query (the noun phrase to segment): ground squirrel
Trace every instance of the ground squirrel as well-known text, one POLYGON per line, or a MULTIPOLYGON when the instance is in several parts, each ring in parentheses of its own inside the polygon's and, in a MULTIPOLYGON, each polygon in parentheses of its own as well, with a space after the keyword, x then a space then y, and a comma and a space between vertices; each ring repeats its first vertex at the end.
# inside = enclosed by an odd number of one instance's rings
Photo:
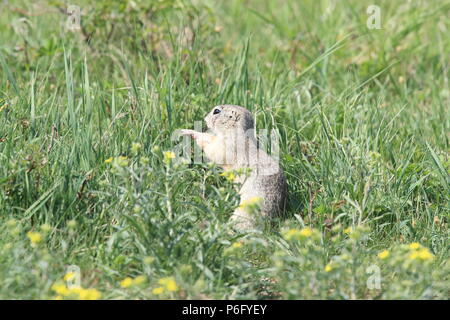
POLYGON ((201 132, 185 129, 181 130, 181 134, 191 136, 203 151, 208 159, 220 166, 226 171, 250 168, 250 175, 238 175, 236 181, 242 184, 239 192, 240 196, 240 206, 236 209, 231 217, 237 230, 247 230, 255 228, 255 223, 259 217, 272 218, 280 215, 284 210, 287 198, 287 185, 283 171, 276 160, 269 156, 265 151, 258 147, 258 143, 255 137, 254 121, 251 113, 243 107, 232 105, 221 105, 213 108, 211 112, 204 118, 209 130, 208 132, 201 132), (246 208, 247 202, 254 202, 256 198, 260 200, 260 212, 258 216, 251 215, 246 208))

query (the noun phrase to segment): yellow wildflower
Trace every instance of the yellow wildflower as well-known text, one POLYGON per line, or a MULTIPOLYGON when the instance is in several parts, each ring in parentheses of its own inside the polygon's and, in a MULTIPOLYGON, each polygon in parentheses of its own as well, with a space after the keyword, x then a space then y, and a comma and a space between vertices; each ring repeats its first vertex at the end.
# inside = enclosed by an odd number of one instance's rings
POLYGON ((70 294, 70 290, 67 288, 65 284, 58 282, 54 284, 53 284, 51 288, 54 291, 59 295, 62 296, 67 296, 70 294))
POLYGON ((422 248, 424 249, 419 250, 418 255, 419 253, 419 258, 423 260, 424 261, 432 260, 434 257, 434 255, 426 248, 422 248))
POLYGON ((434 257, 434 255, 426 248, 422 248, 422 249, 415 251, 411 252, 409 256, 407 257, 411 260, 417 260, 428 261, 433 259, 434 257))
POLYGON ((47 232, 51 231, 51 226, 48 224, 44 224, 40 226, 40 229, 45 233, 49 233, 47 232))
POLYGON ((123 156, 118 156, 120 157, 116 158, 117 165, 121 167, 125 167, 128 166, 128 162, 129 164, 127 157, 123 156))
POLYGON ((71 288, 67 290, 69 290, 69 294, 70 294, 72 298, 79 298, 82 292, 83 288, 79 286, 74 286, 76 287, 71 287, 71 288))
POLYGON ((410 249, 415 250, 420 248, 420 244, 416 242, 414 242, 410 244, 409 247, 410 249))
POLYGON ((350 234, 352 231, 352 227, 349 227, 343 230, 344 235, 345 234, 350 234))
POLYGON ((384 250, 378 254, 378 257, 383 260, 387 258, 390 254, 391 253, 387 250, 384 250))
POLYGON ((263 200, 262 199, 261 197, 253 197, 249 199, 248 199, 244 201, 243 201, 242 205, 246 206, 254 204, 259 203, 263 200))
POLYGON ((306 227, 302 229, 299 234, 300 234, 300 236, 306 237, 310 237, 312 234, 313 233, 311 228, 307 227, 306 227))
MULTIPOLYGON (((92 288, 90 289, 85 289, 81 287, 76 287, 68 288, 64 283, 57 281, 59 282, 54 283, 51 288, 57 295, 55 298, 57 300, 61 300, 65 297, 69 299, 90 300, 97 300, 101 298, 101 293, 97 290, 92 288)), ((71 274, 72 276, 76 275, 72 272, 68 272, 64 278, 71 274)))
POLYGON ((177 291, 178 289, 178 287, 173 277, 164 277, 166 278, 161 278, 158 282, 158 284, 162 285, 167 291, 172 292, 177 291))
POLYGON ((129 277, 127 277, 120 282, 120 286, 123 288, 128 288, 132 286, 133 284, 133 279, 129 277))
POLYGON ((299 240, 304 238, 308 238, 312 236, 314 232, 314 230, 308 227, 305 227, 300 230, 295 228, 290 229, 283 232, 282 233, 283 238, 288 241, 295 240, 299 240))
POLYGON ((173 281, 168 282, 166 286, 168 291, 173 292, 178 290, 178 287, 175 281, 171 280, 173 281))
POLYGON ((140 285, 146 282, 147 279, 145 275, 140 275, 133 279, 133 284, 136 285, 140 285))
POLYGON ((139 143, 132 143, 131 151, 135 154, 136 154, 142 149, 142 145, 139 143))
POLYGON ((242 202, 239 206, 239 208, 244 210, 248 212, 253 212, 259 210, 263 200, 261 197, 252 197, 252 198, 242 201, 242 202))
POLYGON ((297 240, 299 239, 299 235, 300 231, 297 229, 293 228, 286 231, 282 232, 282 235, 284 239, 288 241, 293 240, 297 240))
POLYGON ((63 278, 64 280, 65 281, 69 281, 71 280, 75 277, 75 273, 73 272, 69 272, 65 274, 63 278))
POLYGON ((242 247, 243 246, 242 242, 234 242, 231 246, 232 248, 237 249, 242 247))
POLYGON ((326 271, 324 272, 328 272, 332 271, 333 268, 332 268, 331 264, 328 264, 326 265, 324 270, 326 271))
POLYGON ((225 177, 228 181, 232 182, 235 181, 236 177, 234 173, 231 171, 225 171, 220 174, 220 176, 221 176, 225 177))
POLYGON ((167 164, 168 163, 173 159, 176 157, 174 152, 170 151, 166 151, 162 154, 164 155, 164 160, 167 164))
POLYGON ((153 289, 152 292, 153 294, 158 295, 162 294, 164 292, 164 288, 162 287, 157 287, 153 289))
POLYGON ((233 243, 223 251, 225 256, 230 256, 235 255, 240 253, 240 248, 244 247, 243 246, 243 242, 242 241, 238 241, 233 243))
POLYGON ((90 289, 83 289, 79 290, 79 294, 78 292, 79 298, 81 300, 97 300, 101 298, 101 293, 97 290, 92 288, 90 289))
POLYGON ((42 236, 39 232, 35 232, 29 231, 27 234, 27 236, 30 240, 33 246, 41 242, 42 240, 42 236))
POLYGON ((107 159, 103 162, 107 163, 111 163, 113 161, 113 157, 111 157, 107 159))
POLYGON ((417 251, 413 251, 415 252, 410 253, 408 257, 410 260, 414 260, 418 259, 419 255, 417 251))
POLYGON ((120 282, 120 286, 123 288, 128 288, 133 286, 137 286, 143 284, 147 279, 145 275, 140 275, 133 279, 134 278, 127 277, 120 282))

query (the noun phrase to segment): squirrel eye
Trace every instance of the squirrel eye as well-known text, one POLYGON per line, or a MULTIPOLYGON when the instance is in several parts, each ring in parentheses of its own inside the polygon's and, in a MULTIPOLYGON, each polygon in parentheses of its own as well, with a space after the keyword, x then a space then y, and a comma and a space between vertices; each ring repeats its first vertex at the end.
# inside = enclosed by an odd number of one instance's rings
POLYGON ((221 112, 221 110, 219 109, 214 109, 213 114, 217 114, 221 112))

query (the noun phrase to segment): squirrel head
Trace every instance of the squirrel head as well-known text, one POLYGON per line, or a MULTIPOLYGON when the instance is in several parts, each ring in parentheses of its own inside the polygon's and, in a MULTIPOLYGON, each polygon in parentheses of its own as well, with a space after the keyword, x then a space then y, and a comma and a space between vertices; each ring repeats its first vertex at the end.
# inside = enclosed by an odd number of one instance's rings
POLYGON ((214 107, 211 111, 205 118, 205 121, 209 129, 216 133, 222 133, 231 130, 237 130, 241 131, 246 132, 251 129, 254 129, 254 122, 253 117, 250 111, 243 107, 234 105, 220 105, 214 107))

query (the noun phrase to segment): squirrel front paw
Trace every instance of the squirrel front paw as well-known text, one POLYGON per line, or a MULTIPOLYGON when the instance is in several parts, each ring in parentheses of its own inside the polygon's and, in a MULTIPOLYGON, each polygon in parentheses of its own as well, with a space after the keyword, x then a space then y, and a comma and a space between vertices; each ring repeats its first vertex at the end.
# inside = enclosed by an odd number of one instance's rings
POLYGON ((186 135, 190 136, 195 139, 198 138, 198 134, 200 133, 194 130, 188 129, 181 129, 181 133, 182 135, 186 135))
POLYGON ((193 130, 187 129, 181 129, 180 132, 183 135, 192 137, 200 147, 200 148, 204 149, 207 145, 209 145, 214 141, 214 137, 210 134, 193 130))

